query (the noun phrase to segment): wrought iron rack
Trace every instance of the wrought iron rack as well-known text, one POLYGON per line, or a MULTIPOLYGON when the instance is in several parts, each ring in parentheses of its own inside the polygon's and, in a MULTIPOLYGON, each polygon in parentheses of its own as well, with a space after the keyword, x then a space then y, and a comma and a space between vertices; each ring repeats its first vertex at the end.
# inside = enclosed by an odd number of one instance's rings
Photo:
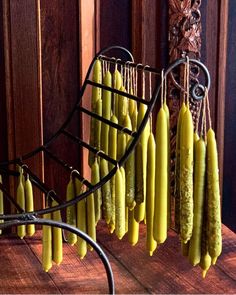
MULTIPOLYGON (((101 187, 114 176, 118 168, 124 165, 124 164, 136 145, 152 111, 158 99, 161 87, 161 80, 160 75, 162 70, 135 63, 132 54, 126 49, 120 46, 112 46, 102 50, 96 54, 89 67, 85 80, 79 93, 77 101, 64 123, 56 133, 45 143, 31 152, 15 159, 6 161, 0 163, 0 174, 18 177, 20 172, 9 169, 9 165, 16 164, 22 167, 23 171, 28 174, 32 182, 44 195, 48 196, 57 201, 59 205, 52 207, 36 210, 32 212, 25 212, 17 203, 4 186, 0 182, 0 188, 3 192, 4 197, 10 201, 16 209, 18 213, 14 214, 4 214, 0 215, 0 220, 5 220, 0 225, 0 229, 20 225, 33 224, 48 225, 64 229, 73 233, 86 240, 95 250, 102 261, 106 271, 110 295, 115 293, 115 287, 113 275, 111 267, 107 257, 101 247, 86 234, 80 230, 63 222, 59 222, 38 217, 46 213, 64 209, 67 207, 75 204, 89 195, 101 187), (43 153, 59 164, 67 171, 72 172, 74 168, 50 150, 50 146, 55 139, 62 134, 66 136, 77 144, 109 162, 114 165, 113 169, 95 185, 93 185, 79 173, 74 173, 74 177, 78 178, 88 189, 70 201, 64 201, 51 189, 46 186, 41 179, 40 180, 24 162, 39 153, 43 153), (134 132, 120 125, 112 122, 83 107, 81 104, 86 89, 89 85, 110 91, 114 94, 122 95, 139 103, 147 105, 147 111, 137 131, 134 132), (118 160, 114 160, 102 151, 98 150, 80 138, 72 134, 66 129, 72 118, 77 112, 85 114, 113 127, 122 132, 126 133, 132 137, 132 141, 124 155, 118 160), (150 99, 146 100, 140 97, 94 82, 90 78, 94 64, 97 59, 104 61, 111 64, 115 63, 124 67, 132 67, 147 73, 157 75, 158 79, 154 90, 150 99), (109 56, 109 52, 119 51, 122 56, 128 56, 126 61, 109 56)), ((192 98, 196 100, 201 100, 204 96, 205 87, 210 88, 210 76, 208 71, 204 64, 197 60, 193 59, 189 59, 189 63, 201 69, 205 78, 205 86, 195 81, 190 89, 192 98)), ((183 58, 177 60, 168 66, 164 71, 164 80, 174 70, 185 63, 187 59, 183 58)))

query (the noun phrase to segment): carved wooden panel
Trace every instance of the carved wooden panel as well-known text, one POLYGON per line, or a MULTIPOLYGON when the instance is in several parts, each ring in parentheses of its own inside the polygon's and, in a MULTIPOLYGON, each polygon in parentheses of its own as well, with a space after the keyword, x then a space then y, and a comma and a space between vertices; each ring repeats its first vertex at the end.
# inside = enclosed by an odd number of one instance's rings
MULTIPOLYGON (((200 10, 201 0, 169 0, 169 30, 168 34, 169 48, 169 61, 171 62, 178 58, 187 56, 198 59, 200 58, 201 42, 201 15, 200 10)), ((171 180, 172 184, 174 183, 174 167, 176 136, 176 128, 178 115, 183 96, 183 78, 184 68, 182 67, 176 72, 172 73, 172 74, 168 81, 168 93, 170 113, 171 143, 171 169, 172 173, 171 180)), ((190 75, 191 83, 196 83, 199 75, 199 69, 196 67, 190 67, 190 75)), ((190 97, 190 105, 192 112, 194 121, 196 121, 196 117, 199 107, 199 102, 194 102, 190 97)), ((171 185, 173 193, 173 184, 171 185)))

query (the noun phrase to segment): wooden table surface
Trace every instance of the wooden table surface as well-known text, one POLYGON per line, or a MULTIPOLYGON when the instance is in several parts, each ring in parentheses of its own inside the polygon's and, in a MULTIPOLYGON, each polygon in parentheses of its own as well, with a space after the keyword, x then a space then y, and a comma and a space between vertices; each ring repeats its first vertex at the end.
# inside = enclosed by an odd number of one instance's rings
MULTIPOLYGON (((180 293, 197 294, 201 293, 220 294, 236 294, 236 235, 227 228, 223 226, 223 252, 216 265, 209 270, 206 279, 202 279, 200 268, 191 266, 185 257, 181 257, 179 239, 174 232, 170 232, 167 242, 161 245, 151 258, 145 250, 145 228, 141 225, 140 234, 140 242, 134 247, 130 246, 125 237, 121 242, 113 235, 109 235, 105 225, 102 221, 98 227, 98 241, 108 256, 113 270, 116 288, 116 293, 130 293, 135 294, 140 293, 144 294, 151 293, 180 293)), ((76 248, 64 244, 64 259, 60 266, 55 266, 47 273, 43 272, 41 266, 41 232, 39 231, 34 237, 21 240, 14 236, 0 236, 0 294, 64 294, 93 293, 108 293, 106 275, 102 264, 94 251, 89 253, 85 259, 80 260, 76 254, 76 248)))

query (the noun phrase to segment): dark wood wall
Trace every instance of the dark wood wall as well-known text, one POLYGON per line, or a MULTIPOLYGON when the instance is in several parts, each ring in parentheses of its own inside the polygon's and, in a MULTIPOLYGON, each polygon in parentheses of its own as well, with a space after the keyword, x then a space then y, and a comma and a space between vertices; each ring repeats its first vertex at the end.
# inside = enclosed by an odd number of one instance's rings
POLYGON ((127 48, 127 49, 131 49, 131 0, 123 0, 119 1, 113 0, 100 0, 100 32, 99 36, 100 40, 100 48, 102 48, 113 45, 120 45, 127 48))
MULTIPOLYGON (((60 127, 66 119, 76 102, 80 86, 79 81, 79 6, 77 0, 71 0, 69 4, 67 0, 54 0, 50 1, 42 0, 40 2, 41 26, 42 52, 42 89, 43 121, 43 136, 44 142, 47 142, 50 138, 60 127)), ((69 177, 62 166, 56 164, 45 156, 45 163, 44 178, 49 187, 55 187, 58 194, 63 198, 65 197, 66 187, 69 177)), ((78 150, 77 146, 64 136, 60 136, 52 146, 51 150, 61 158, 73 166, 78 166, 78 150)), ((79 132, 79 121, 77 115, 70 126, 70 131, 74 134, 78 136, 79 132)))
POLYGON ((236 214, 235 216, 236 208, 236 179, 235 175, 236 167, 236 160, 235 156, 236 148, 236 134, 235 130, 236 124, 236 98, 236 79, 235 81, 236 73, 236 32, 235 34, 236 20, 235 18, 236 12, 235 0, 229 0, 228 26, 228 36, 227 40, 228 45, 227 54, 226 81, 225 112, 224 146, 224 176, 223 199, 223 218, 224 222, 232 228, 236 233, 236 214))
POLYGON ((236 166, 236 162, 233 154, 236 149, 236 142, 234 139, 234 132, 236 121, 235 116, 236 106, 234 98, 236 94, 236 85, 234 77, 236 73, 235 51, 236 37, 234 28, 236 23, 235 20, 235 1, 231 0, 211 1, 202 1, 202 5, 201 9, 202 15, 202 59, 209 69, 211 75, 212 81, 211 89, 209 95, 211 107, 213 125, 216 131, 219 155, 220 176, 221 180, 222 208, 222 212, 223 222, 236 232, 236 220, 234 212, 236 211, 236 203, 235 199, 236 185, 234 174, 232 172, 236 166))
MULTIPOLYGON (((29 152, 49 140, 62 124, 78 98, 78 91, 80 87, 79 70, 79 6, 78 1, 54 0, 50 1, 26 0, 22 1, 12 0, 3 0, 1 4, 1 45, 1 72, 1 113, 1 138, 4 143, 0 158, 11 159, 29 152)), ((61 167, 42 155, 39 155, 26 162, 37 176, 45 182, 48 187, 54 188, 58 195, 64 198, 66 185, 69 176, 61 167)), ((67 161, 70 165, 78 166, 78 148, 64 137, 59 137, 52 148, 61 158, 67 161)), ((78 117, 76 117, 71 126, 71 131, 78 135, 79 129, 78 117)), ((42 196, 38 192, 36 200, 36 207, 42 207, 42 196)), ((11 192, 14 196, 15 190, 13 180, 11 186, 11 192)))
MULTIPOLYGON (((2 114, 0 118, 1 125, 0 138, 3 143, 0 148, 0 159, 3 160, 15 158, 31 151, 42 144, 47 142, 63 123, 76 102, 78 98, 78 94, 90 62, 97 50, 110 45, 119 44, 130 49, 131 45, 131 1, 101 1, 54 0, 50 1, 44 0, 3 0, 0 4, 0 69, 1 73, 0 84, 0 105, 2 114)), ((53 188, 61 198, 65 198, 66 184, 70 175, 60 166, 45 156, 40 155, 26 162, 37 176, 44 181, 48 188, 53 188)), ((80 151, 76 145, 61 135, 50 148, 55 153, 69 164, 79 169, 84 168, 86 177, 86 161, 81 163, 80 151)), ((86 141, 89 137, 89 123, 83 116, 81 122, 75 114, 70 126, 70 130, 73 134, 82 136, 86 141)), ((42 195, 36 190, 37 196, 36 207, 42 207, 42 195)), ((15 181, 11 180, 10 184, 12 196, 16 193, 15 181)), ((85 105, 90 104, 88 95, 84 101, 85 105)))
MULTIPOLYGON (((31 151, 42 144, 42 102, 40 75, 41 66, 39 60, 39 56, 40 52, 38 38, 38 23, 37 10, 38 2, 29 0, 21 2, 16 0, 10 1, 4 0, 2 3, 2 11, 1 20, 3 24, 4 66, 5 75, 4 76, 5 83, 4 94, 1 98, 4 102, 4 109, 1 109, 1 113, 5 113, 6 119, 4 126, 6 129, 6 136, 3 142, 7 147, 8 158, 13 159, 31 151)), ((42 155, 38 155, 27 163, 41 179, 43 176, 42 155)), ((15 183, 11 178, 10 182, 11 194, 14 195, 15 191, 14 185, 15 183)), ((37 194, 37 199, 41 197, 37 194)))

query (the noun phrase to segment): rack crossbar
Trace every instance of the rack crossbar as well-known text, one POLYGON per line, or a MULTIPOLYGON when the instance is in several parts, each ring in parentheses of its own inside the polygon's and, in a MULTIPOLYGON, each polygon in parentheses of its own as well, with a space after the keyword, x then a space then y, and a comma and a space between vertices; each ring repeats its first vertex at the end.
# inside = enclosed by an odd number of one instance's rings
POLYGON ((151 104, 149 103, 151 102, 144 99, 133 95, 128 93, 128 92, 121 91, 105 85, 91 81, 89 79, 84 82, 86 83, 93 86, 106 90, 110 91, 110 92, 118 94, 124 96, 128 98, 136 101, 143 104, 147 105, 151 104))
POLYGON ((116 129, 125 133, 133 137, 135 137, 137 133, 137 132, 132 131, 129 129, 113 122, 100 116, 93 112, 92 112, 85 108, 80 106, 78 106, 77 109, 96 119, 103 122, 104 123, 110 125, 112 127, 116 128, 116 129))
POLYGON ((54 190, 49 189, 32 171, 25 165, 21 165, 22 169, 28 174, 29 174, 30 178, 33 182, 41 191, 47 195, 50 195, 58 204, 62 204, 63 202, 54 191, 54 190))
MULTIPOLYGON (((56 162, 62 166, 63 167, 70 172, 72 172, 74 170, 72 166, 71 166, 67 163, 61 159, 60 159, 50 151, 46 148, 44 146, 43 150, 46 154, 56 162)), ((78 178, 80 181, 82 183, 88 187, 89 188, 93 188, 93 185, 86 179, 80 174, 78 173, 74 173, 74 176, 78 178)))
POLYGON ((21 207, 10 194, 3 185, 4 184, 0 183, 0 189, 3 193, 6 198, 7 199, 13 204, 19 213, 23 213, 26 211, 22 208, 21 207))
POLYGON ((72 140, 77 143, 86 148, 98 156, 106 160, 115 165, 117 165, 118 162, 112 158, 110 157, 102 151, 95 148, 91 146, 79 138, 73 135, 69 132, 65 130, 62 130, 63 135, 64 134, 72 140))
POLYGON ((110 57, 102 55, 100 55, 99 58, 101 60, 107 61, 114 64, 118 64, 124 66, 130 67, 141 70, 146 71, 144 72, 149 72, 153 73, 157 75, 161 75, 161 69, 157 69, 140 63, 137 64, 133 62, 129 61, 123 61, 119 59, 113 58, 115 57, 110 57))

